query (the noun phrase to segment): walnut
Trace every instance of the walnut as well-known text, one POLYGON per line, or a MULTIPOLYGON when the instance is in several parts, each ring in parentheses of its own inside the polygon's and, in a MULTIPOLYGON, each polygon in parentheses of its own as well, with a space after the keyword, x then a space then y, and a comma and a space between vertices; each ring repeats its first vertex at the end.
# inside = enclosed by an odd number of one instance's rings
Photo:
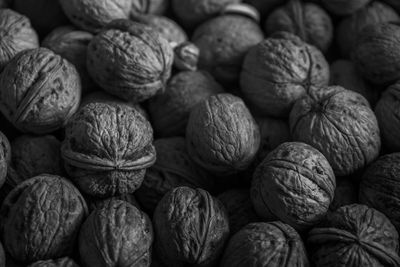
POLYGON ((329 11, 336 15, 344 16, 352 14, 358 10, 362 8, 368 4, 372 0, 322 0, 322 5, 329 11))
POLYGON ((11 147, 9 142, 6 136, 1 132, 0 133, 0 188, 3 186, 6 180, 6 177, 9 170, 9 165, 11 162, 11 147))
POLYGON ((29 265, 28 267, 79 267, 72 259, 68 257, 63 257, 65 258, 61 258, 54 260, 48 260, 38 261, 34 263, 29 265))
POLYGON ((134 18, 141 15, 146 14, 164 14, 169 6, 169 0, 132 0, 131 14, 131 18, 134 18))

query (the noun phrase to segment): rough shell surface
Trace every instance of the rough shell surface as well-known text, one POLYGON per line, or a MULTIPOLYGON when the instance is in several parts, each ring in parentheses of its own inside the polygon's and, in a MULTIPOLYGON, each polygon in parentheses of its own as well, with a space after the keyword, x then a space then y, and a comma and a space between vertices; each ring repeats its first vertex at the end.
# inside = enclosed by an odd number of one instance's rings
POLYGON ((353 13, 367 5, 372 0, 321 0, 322 4, 327 10, 336 15, 344 16, 349 15, 353 13))
POLYGON ((78 108, 81 97, 81 84, 79 75, 75 67, 66 60, 45 48, 39 48, 24 51, 15 56, 0 75, 0 109, 6 118, 17 128, 21 131, 39 134, 43 134, 51 132, 63 127, 67 120, 75 113, 78 108))
POLYGON ((279 117, 287 117, 295 101, 308 93, 311 86, 321 86, 328 85, 329 81, 329 66, 322 53, 316 48, 305 43, 295 36, 288 33, 279 33, 266 39, 249 50, 244 61, 240 77, 241 89, 246 99, 256 110, 264 115, 279 117))
POLYGON ((100 209, 109 204, 108 203, 108 202, 118 200, 124 201, 134 206, 138 209, 141 210, 141 208, 134 195, 132 194, 121 194, 123 195, 119 195, 108 198, 103 199, 101 198, 96 198, 88 196, 85 196, 85 200, 86 198, 88 205, 90 213, 91 212, 96 209, 100 209))
POLYGON ((288 4, 273 11, 266 20, 265 27, 267 34, 271 34, 277 31, 283 31, 290 32, 297 35, 304 41, 317 47, 322 51, 326 52, 330 46, 333 38, 333 27, 331 19, 324 9, 313 3, 303 3, 298 0, 293 0, 288 2, 288 4))
POLYGON ((309 250, 311 253, 311 260, 316 266, 337 267, 357 266, 392 267, 400 265, 400 259, 398 255, 399 244, 397 231, 387 218, 381 213, 376 210, 363 205, 354 204, 343 207, 328 215, 324 223, 310 231, 308 235, 309 250))
POLYGON ((92 266, 101 267, 116 266, 125 267, 136 266, 145 267, 150 266, 151 260, 151 247, 153 240, 153 232, 151 222, 147 215, 132 205, 127 202, 119 200, 108 201, 105 206, 92 212, 82 226, 79 236, 79 250, 81 259, 85 266, 92 266))
POLYGON ((54 260, 47 260, 39 261, 29 265, 28 267, 79 267, 74 261, 73 259, 67 257, 63 257, 65 258, 62 258, 54 260))
POLYGON ((42 174, 25 181, 13 189, 6 198, 3 203, 0 210, 1 222, 1 230, 5 248, 11 256, 21 262, 29 263, 41 260, 52 259, 68 255, 72 252, 81 225, 88 212, 86 203, 84 199, 77 189, 68 181, 61 177, 53 175, 42 174))
POLYGON ((156 135, 163 137, 174 136, 184 136, 190 113, 194 106, 212 95, 218 94, 224 91, 220 84, 216 82, 212 76, 205 72, 199 71, 184 71, 174 75, 168 83, 165 92, 156 96, 149 101, 149 112, 156 135))
POLYGON ((150 123, 133 105, 116 100, 99 102, 89 102, 81 108, 71 119, 66 128, 66 136, 61 148, 66 170, 71 177, 85 193, 99 197, 106 197, 118 194, 132 193, 139 187, 142 182, 146 168, 153 164, 156 156, 153 144, 153 133, 150 123))
POLYGON ((8 62, 17 54, 22 51, 29 49, 33 49, 39 47, 39 40, 38 36, 36 32, 32 27, 28 18, 10 9, 0 9, 0 37, 1 41, 0 46, 0 70, 1 72, 8 62))
POLYGON ((172 189, 179 186, 186 186, 194 188, 202 188, 208 190, 212 190, 214 187, 213 177, 209 175, 206 171, 197 166, 191 159, 186 149, 185 139, 181 137, 157 139, 154 144, 156 150, 157 158, 155 164, 146 170, 146 174, 142 184, 135 194, 146 212, 152 215, 158 203, 167 192, 172 189))
POLYGON ((264 219, 271 220, 278 219, 290 225, 298 230, 305 230, 313 226, 323 219, 334 196, 334 191, 336 186, 334 173, 326 158, 317 150, 307 144, 296 142, 288 142, 279 146, 266 157, 259 165, 254 173, 252 182, 250 195, 255 209, 259 216, 264 219))
POLYGON ((321 151, 328 160, 336 175, 341 176, 349 175, 363 168, 377 158, 379 154, 381 145, 380 134, 377 120, 368 102, 364 97, 357 93, 338 86, 334 86, 316 90, 312 94, 301 99, 296 103, 290 115, 290 127, 293 139, 294 140, 306 143, 321 151))
POLYGON ((290 226, 281 222, 277 222, 264 223, 264 222, 248 224, 232 237, 229 241, 224 253, 222 260, 221 267, 259 266, 279 267, 284 265, 287 266, 308 267, 309 265, 305 248, 303 243, 298 233, 290 226))
POLYGON ((1 131, 0 134, 0 188, 3 186, 6 180, 6 177, 9 170, 9 165, 11 161, 11 146, 6 136, 1 131))
POLYGON ((197 105, 192 111, 190 115, 186 133, 186 137, 188 153, 195 162, 212 173, 224 175, 232 174, 247 168, 253 160, 258 150, 260 143, 260 134, 258 126, 243 101, 239 98, 230 94, 219 94, 210 97, 197 105))
POLYGON ((198 27, 193 34, 192 41, 200 50, 199 64, 199 68, 206 70, 214 76, 219 82, 228 84, 237 82, 240 72, 243 60, 248 50, 255 45, 262 41, 264 37, 261 29, 257 23, 251 19, 240 15, 227 15, 217 17, 206 22, 198 27))
POLYGON ((167 40, 162 37, 154 28, 142 24, 127 20, 116 20, 109 24, 97 35, 93 39, 88 46, 87 59, 87 67, 90 74, 96 83, 107 92, 111 94, 132 102, 141 102, 153 96, 159 91, 163 91, 167 80, 170 76, 173 59, 173 51, 167 40))
POLYGON ((154 214, 154 222, 155 232, 157 237, 155 247, 160 254, 162 260, 170 266, 182 266, 193 265, 206 267, 215 265, 229 236, 229 229, 228 216, 222 204, 207 192, 201 189, 193 189, 186 187, 178 187, 169 191, 159 203, 154 214))

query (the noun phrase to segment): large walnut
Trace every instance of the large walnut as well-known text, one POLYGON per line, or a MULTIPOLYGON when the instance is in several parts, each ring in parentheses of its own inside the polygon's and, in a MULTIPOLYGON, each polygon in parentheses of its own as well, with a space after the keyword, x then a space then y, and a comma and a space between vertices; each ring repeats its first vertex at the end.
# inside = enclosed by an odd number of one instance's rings
POLYGON ((304 142, 314 147, 323 153, 328 160, 336 175, 341 176, 349 175, 363 168, 377 158, 379 154, 381 145, 380 134, 377 120, 368 102, 364 97, 357 93, 338 86, 332 86, 312 91, 310 95, 308 95, 296 102, 290 115, 290 127, 293 140, 304 142))
POLYGON ((339 15, 344 16, 349 15, 353 13, 367 5, 371 0, 321 0, 323 6, 329 11, 336 15, 339 15))
POLYGON ((72 253, 78 233, 80 227, 87 214, 87 206, 84 199, 77 189, 68 181, 61 177, 53 175, 42 174, 21 183, 11 191, 2 204, 0 212, 1 218, 1 232, 6 250, 15 259, 24 263, 31 263, 40 260, 52 259, 69 255, 72 253))
POLYGON ((229 234, 228 216, 222 204, 207 192, 201 189, 193 189, 186 187, 177 187, 166 194, 157 206, 154 215, 154 222, 155 232, 157 237, 155 246, 162 260, 169 266, 202 266, 207 267, 214 266, 220 255, 228 238, 229 234))
POLYGON ((307 44, 294 35, 282 32, 277 33, 250 49, 246 56, 240 77, 241 89, 246 99, 253 108, 264 115, 283 117, 287 117, 295 101, 308 93, 312 85, 319 86, 329 85, 329 66, 322 53, 316 48, 307 44))
POLYGON ((326 52, 330 46, 333 38, 333 26, 330 17, 326 12, 326 11, 317 5, 312 3, 303 3, 299 0, 290 0, 285 6, 278 8, 271 13, 265 23, 265 28, 268 35, 278 31, 286 31, 297 35, 304 41, 317 47, 322 51, 326 52))
POLYGON ((154 129, 156 134, 163 137, 174 136, 182 136, 185 134, 186 128, 190 113, 194 106, 212 95, 218 94, 224 91, 220 84, 215 81, 212 76, 205 72, 199 71, 184 71, 174 75, 168 83, 165 92, 156 96, 149 101, 149 111, 154 129))
POLYGON ((38 261, 34 263, 29 265, 28 267, 79 267, 74 261, 73 259, 66 257, 62 258, 61 258, 54 260, 48 260, 38 261))
POLYGON ((143 180, 146 168, 152 165, 155 161, 155 150, 152 144, 153 138, 153 132, 150 124, 137 108, 125 102, 111 99, 102 101, 88 101, 71 119, 66 128, 66 137, 62 144, 61 150, 67 172, 82 191, 90 195, 101 197, 106 197, 118 194, 132 193, 139 187, 143 180))
POLYGON ((376 210, 363 205, 354 204, 343 207, 328 215, 322 224, 310 231, 308 235, 309 251, 311 254, 311 259, 315 266, 334 267, 362 266, 385 267, 390 267, 400 266, 400 259, 398 254, 399 246, 398 234, 395 228, 385 216, 376 210))
POLYGON ((159 91, 163 91, 167 80, 170 76, 173 59, 173 51, 167 40, 162 37, 153 27, 127 20, 117 20, 112 22, 97 35, 93 39, 88 46, 87 57, 87 65, 89 73, 102 89, 111 94, 132 102, 141 102, 153 96, 159 91))
POLYGON ((327 212, 330 204, 333 200, 335 187, 336 186, 334 173, 326 158, 317 150, 307 144, 296 142, 289 142, 281 145, 271 152, 257 168, 254 174, 250 193, 255 210, 263 219, 272 220, 278 219, 290 225, 298 230, 305 230, 313 226, 323 219, 327 212))
POLYGON ((79 235, 79 249, 81 260, 85 266, 107 267, 111 266, 128 267, 135 266, 146 267, 150 266, 151 260, 151 247, 153 240, 153 232, 151 222, 147 215, 132 205, 127 202, 119 200, 107 201, 103 207, 94 210, 89 216, 82 226, 79 235))
POLYGON ((273 267, 287 266, 308 267, 309 263, 304 245, 298 233, 290 226, 281 222, 277 221, 276 222, 264 223, 264 222, 248 224, 230 239, 224 253, 220 267, 264 266, 273 267))
POLYGON ((39 41, 38 36, 36 32, 32 27, 28 18, 12 10, 8 9, 0 9, 0 72, 15 55, 22 51, 29 49, 33 49, 39 47, 39 41))
POLYGON ((24 132, 39 134, 49 133, 63 127, 68 119, 75 113, 78 108, 81 97, 81 84, 79 75, 75 67, 70 63, 50 50, 43 48, 26 50, 15 56, 0 75, 0 110, 4 115, 15 127, 24 132))
POLYGON ((258 150, 260 143, 260 134, 258 126, 243 101, 239 98, 230 94, 218 94, 208 98, 200 103, 192 110, 187 127, 186 135, 187 147, 189 154, 195 162, 212 173, 224 175, 232 174, 245 169, 251 164, 258 150))

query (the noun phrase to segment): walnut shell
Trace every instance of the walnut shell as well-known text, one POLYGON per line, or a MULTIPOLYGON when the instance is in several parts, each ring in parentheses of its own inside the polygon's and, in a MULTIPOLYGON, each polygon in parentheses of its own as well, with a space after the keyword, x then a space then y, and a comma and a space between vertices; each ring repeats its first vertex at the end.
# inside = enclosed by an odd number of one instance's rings
POLYGON ((218 198, 225 207, 225 208, 228 213, 230 234, 233 235, 243 228, 245 226, 250 223, 256 222, 260 220, 254 209, 251 201, 250 194, 249 190, 245 189, 231 189, 218 195, 218 198))
POLYGON ((264 223, 264 222, 248 224, 232 237, 229 241, 222 258, 221 267, 259 266, 277 267, 282 266, 283 262, 287 266, 308 267, 309 265, 306 250, 299 234, 290 226, 281 222, 277 221, 276 222, 264 223))
POLYGON ((0 212, 1 218, 1 230, 5 248, 11 255, 14 258, 21 262, 30 263, 40 260, 52 259, 69 255, 72 251, 75 245, 76 238, 80 227, 87 214, 87 207, 84 199, 77 189, 67 180, 59 176, 43 174, 27 180, 20 184, 11 191, 2 204, 0 212))
POLYGON ((81 108, 71 119, 66 128, 65 139, 62 144, 61 150, 67 172, 82 191, 90 195, 98 197, 108 197, 119 194, 133 193, 142 183, 146 169, 155 162, 155 150, 152 144, 153 138, 153 132, 150 124, 147 120, 135 107, 121 101, 109 101, 89 102, 81 108))
POLYGON ((311 145, 320 151, 328 160, 336 175, 341 176, 349 175, 363 168, 377 158, 379 154, 381 145, 380 134, 377 120, 368 102, 364 97, 357 93, 338 86, 333 86, 315 90, 312 94, 297 101, 290 115, 289 122, 293 140, 304 142, 311 145))
POLYGON ((150 266, 151 258, 151 247, 153 240, 153 232, 151 222, 147 215, 132 205, 127 202, 119 200, 113 200, 107 202, 105 206, 92 212, 82 226, 79 235, 79 249, 81 260, 85 266, 107 267, 112 266, 128 267, 129 266, 141 266, 145 267, 150 266))
POLYGON ((366 82, 357 70, 353 62, 346 60, 336 60, 331 64, 330 69, 331 78, 330 81, 330 85, 337 85, 349 90, 351 90, 360 94, 366 98, 371 105, 371 106, 375 105, 379 98, 379 91, 374 88, 368 83, 366 82))
POLYGON ((95 0, 97 1, 89 0, 59 0, 60 4, 70 21, 83 30, 95 33, 99 32, 104 26, 113 20, 118 19, 128 19, 131 11, 133 0, 95 0))
POLYGON ((39 261, 29 265, 29 266, 26 267, 79 267, 74 261, 73 259, 66 257, 62 258, 61 258, 54 260, 49 260, 39 261))
POLYGON ((280 117, 287 117, 295 101, 307 94, 310 89, 311 85, 318 86, 324 86, 329 84, 329 66, 322 53, 316 48, 303 42, 297 37, 289 33, 277 33, 250 49, 246 56, 240 77, 241 89, 248 103, 259 112, 264 115, 280 117))
POLYGON ((154 215, 154 225, 157 238, 155 244, 155 246, 162 260, 169 266, 203 266, 205 267, 214 266, 220 255, 228 238, 229 234, 228 216, 222 204, 216 199, 211 196, 208 192, 201 189, 192 189, 188 187, 177 187, 166 194, 157 206, 154 215))
POLYGON ((336 39, 342 55, 346 57, 350 56, 355 44, 356 44, 358 34, 362 31, 364 27, 372 24, 376 24, 393 21, 394 22, 399 22, 400 18, 396 11, 389 6, 379 1, 374 1, 369 4, 363 8, 359 10, 350 16, 342 19, 337 27, 336 35, 336 39))
POLYGON ((100 209, 108 205, 108 202, 118 200, 124 201, 134 206, 138 209, 141 210, 141 208, 134 195, 132 194, 121 194, 123 195, 119 195, 108 198, 103 199, 101 198, 96 198, 88 196, 85 197, 87 201, 89 210, 89 212, 91 212, 96 209, 100 209))
POLYGON ((206 70, 210 73, 220 82, 224 84, 229 84, 237 82, 245 55, 250 48, 262 41, 264 37, 261 29, 257 23, 251 19, 244 16, 227 14, 215 18, 208 21, 198 27, 193 34, 192 41, 200 50, 199 64, 199 68, 206 70))
POLYGON ((12 151, 11 160, 11 169, 8 174, 8 181, 13 187, 28 179, 43 173, 58 175, 63 175, 64 173, 60 150, 61 142, 52 135, 37 136, 29 135, 23 135, 14 139, 11 144, 12 151))
POLYGON ((400 79, 400 25, 387 23, 385 24, 372 24, 368 25, 358 34, 353 53, 353 59, 357 67, 364 78, 378 85, 384 85, 392 83, 399 79, 400 79))
POLYGON ((284 6, 276 9, 269 15, 265 23, 265 29, 268 35, 278 31, 286 31, 295 34, 308 43, 315 46, 322 51, 326 52, 330 46, 333 39, 333 26, 330 17, 323 8, 313 3, 303 3, 299 0, 291 0, 284 6))
POLYGON ((315 266, 338 267, 356 266, 393 267, 400 265, 400 259, 398 255, 399 246, 398 235, 397 231, 387 218, 382 213, 363 205, 352 204, 354 205, 345 206, 332 213, 328 214, 326 220, 319 226, 311 230, 308 235, 309 251, 311 254, 311 259, 315 266))
POLYGON ((400 82, 397 82, 388 88, 382 95, 376 106, 375 113, 378 120, 382 138, 382 142, 385 148, 391 151, 400 151, 400 139, 399 141, 400 133, 399 129, 400 123, 400 111, 398 107, 400 103, 400 82))
POLYGON ((179 22, 186 28, 190 28, 192 29, 204 22, 219 14, 223 10, 225 6, 235 3, 240 3, 242 0, 187 0, 183 1, 179 0, 172 0, 171 5, 172 5, 172 9, 179 22))
POLYGON ((39 41, 38 36, 36 32, 32 27, 28 18, 10 9, 0 9, 0 37, 1 41, 0 46, 0 73, 4 68, 15 55, 22 51, 29 49, 33 49, 39 47, 39 41))
POLYGON ((11 147, 9 142, 6 136, 1 132, 0 133, 0 188, 3 186, 6 180, 6 177, 9 170, 9 165, 11 161, 11 147))
POLYGON ((131 18, 134 18, 141 15, 146 14, 161 14, 165 13, 169 6, 169 0, 132 0, 131 14, 131 18))
POLYGON ((145 177, 142 184, 135 194, 146 212, 152 215, 158 203, 167 192, 172 189, 179 186, 187 186, 195 188, 199 187, 208 190, 212 190, 214 187, 213 177, 211 176, 192 162, 186 148, 185 139, 180 137, 174 137, 172 138, 166 138, 155 140, 154 145, 157 153, 157 159, 154 165, 147 169, 145 177))
POLYGON ((400 153, 394 153, 392 154, 388 154, 381 157, 367 168, 363 175, 360 185, 359 198, 361 203, 362 203, 376 209, 386 215, 397 229, 400 230, 400 213, 399 209, 400 203, 398 196, 400 193, 400 153))
POLYGON ((174 75, 168 83, 165 92, 156 96, 149 101, 149 112, 152 120, 152 124, 157 135, 162 137, 175 136, 184 136, 190 113, 194 106, 212 95, 218 94, 224 91, 220 84, 215 81, 212 76, 205 72, 199 71, 184 71, 174 75))
POLYGON ((345 178, 341 178, 336 180, 336 187, 335 191, 334 198, 330 206, 330 211, 334 211, 341 207, 352 204, 358 203, 358 185, 353 181, 352 181, 347 177, 345 178))
POLYGON ((194 161, 200 166, 215 174, 226 175, 232 174, 246 169, 251 163, 256 155, 260 144, 260 134, 258 126, 243 101, 239 98, 230 94, 218 94, 209 97, 201 102, 191 111, 187 127, 186 135, 187 147, 189 154, 194 161))
POLYGON ((353 13, 367 5, 372 0, 321 0, 323 6, 330 12, 336 15, 343 16, 349 15, 353 13))
POLYGON ((111 94, 132 102, 141 102, 153 96, 159 91, 163 91, 167 80, 170 76, 173 59, 173 52, 171 47, 165 39, 154 29, 146 25, 126 20, 116 20, 111 23, 101 32, 93 38, 88 47, 87 58, 87 68, 94 81, 99 84, 102 89, 111 94))
POLYGON ((321 221, 326 214, 334 196, 335 185, 336 186, 334 173, 326 158, 317 150, 307 144, 296 142, 289 142, 281 145, 271 152, 257 168, 253 176, 250 195, 255 209, 259 216, 265 219, 270 220, 278 219, 283 222, 289 224, 297 230, 306 230, 321 221))
POLYGON ((39 134, 49 133, 63 127, 67 120, 75 113, 78 108, 81 96, 81 84, 79 75, 75 67, 69 62, 45 48, 38 48, 24 51, 15 56, 0 75, 0 110, 9 121, 17 128, 21 131, 39 134))
POLYGON ((89 32, 81 31, 73 27, 65 26, 54 29, 51 33, 50 32, 42 42, 42 46, 48 48, 61 56, 66 59, 73 64, 76 68, 81 78, 83 94, 91 91, 95 86, 95 85, 88 72, 86 67, 87 49, 89 42, 93 39, 93 35, 89 32))

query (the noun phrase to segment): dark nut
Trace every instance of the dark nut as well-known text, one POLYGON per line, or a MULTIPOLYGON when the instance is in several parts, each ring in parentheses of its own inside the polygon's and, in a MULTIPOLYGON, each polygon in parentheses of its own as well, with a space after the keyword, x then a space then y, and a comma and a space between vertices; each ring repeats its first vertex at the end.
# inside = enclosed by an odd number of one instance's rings
POLYGON ((168 83, 165 92, 156 96, 149 101, 149 111, 152 121, 154 129, 156 134, 163 137, 172 136, 184 136, 190 113, 194 106, 210 96, 223 92, 223 88, 214 80, 212 76, 205 72, 197 71, 184 71, 174 75, 168 83))
POLYGON ((193 189, 186 187, 177 187, 165 195, 156 208, 154 215, 154 222, 155 232, 157 237, 155 247, 159 254, 161 259, 169 266, 205 266, 203 267, 215 266, 216 262, 221 254, 229 235, 228 217, 222 204, 207 192, 200 189, 193 189))
POLYGON ((87 207, 85 201, 79 191, 67 180, 58 176, 42 174, 23 182, 13 189, 6 198, 3 203, 0 211, 1 219, 1 230, 5 248, 11 255, 15 259, 24 263, 31 263, 40 260, 52 259, 69 255, 73 250, 80 226, 87 214, 87 207))
POLYGON ((262 17, 264 17, 272 11, 275 7, 285 4, 286 0, 244 0, 244 2, 249 4, 255 7, 258 11, 262 17))
POLYGON ((377 266, 381 267, 388 266, 400 266, 400 259, 398 255, 399 246, 398 235, 397 231, 387 218, 382 213, 363 205, 352 204, 354 205, 345 206, 332 213, 329 213, 325 221, 319 226, 310 231, 308 235, 309 251, 311 254, 311 259, 315 266, 335 267, 340 266, 350 266, 356 262, 358 266, 377 266))
POLYGON ((295 101, 308 93, 312 85, 319 86, 328 85, 329 81, 329 66, 322 53, 316 48, 303 42, 297 37, 288 33, 277 33, 250 49, 246 56, 240 77, 241 89, 245 97, 255 110, 265 115, 283 117, 287 117, 295 101))
POLYGON ((27 267, 79 267, 71 258, 65 257, 63 258, 62 258, 54 260, 49 260, 39 261, 32 264, 27 267))
POLYGON ((107 267, 112 266, 141 266, 146 267, 150 266, 151 260, 151 247, 153 240, 153 232, 151 222, 147 215, 132 205, 127 202, 119 200, 113 200, 107 202, 105 206, 92 212, 82 226, 79 235, 79 249, 81 260, 85 266, 107 267))
POLYGON ((371 0, 322 0, 322 5, 329 11, 336 15, 340 15, 342 16, 349 15, 353 13, 367 5, 371 0))
POLYGON ((314 147, 323 153, 331 165, 336 175, 341 176, 349 175, 363 168, 377 158, 379 154, 381 145, 380 134, 377 120, 368 102, 364 97, 357 93, 338 86, 333 86, 315 90, 309 95, 297 101, 292 110, 289 121, 293 140, 304 142, 314 147))
POLYGON ((381 0, 384 2, 390 5, 397 10, 398 13, 400 10, 400 2, 396 0, 381 0))
POLYGON ((305 230, 319 223, 324 217, 328 211, 329 206, 333 199, 335 187, 335 177, 333 171, 326 158, 317 150, 307 144, 295 142, 289 142, 281 145, 271 152, 257 168, 254 174, 250 194, 255 209, 259 216, 265 219, 270 220, 278 219, 283 222, 288 224, 298 230, 305 230))
POLYGON ((167 80, 170 76, 173 59, 173 52, 171 47, 167 41, 154 29, 149 26, 127 20, 118 20, 111 23, 101 32, 93 38, 88 47, 87 62, 88 71, 92 77, 106 92, 132 102, 141 102, 153 96, 159 91, 163 91, 167 80))
POLYGON ((22 51, 39 47, 39 41, 38 36, 36 32, 31 26, 29 19, 22 15, 16 12, 9 9, 0 9, 0 41, 1 39, 0 48, 0 73, 11 59, 17 54, 22 51))
POLYGON ((107 197, 119 194, 133 193, 141 184, 147 167, 151 166, 155 161, 155 150, 152 144, 153 138, 153 132, 150 124, 144 116, 133 106, 118 100, 87 102, 71 119, 66 128, 66 137, 62 144, 61 150, 67 172, 82 191, 90 195, 100 197, 107 197))
POLYGON ((346 177, 343 178, 338 178, 336 181, 336 187, 335 191, 334 198, 330 206, 330 211, 335 211, 339 208, 348 205, 358 203, 358 184, 346 177))
POLYGON ((39 134, 49 133, 63 127, 68 119, 75 113, 78 108, 81 96, 81 83, 79 75, 75 67, 66 60, 45 48, 38 48, 24 51, 15 56, 0 75, 0 110, 4 115, 15 127, 24 132, 39 134))
POLYGON ((275 10, 271 13, 265 23, 265 28, 268 35, 278 31, 286 31, 295 34, 308 43, 315 46, 325 53, 330 46, 333 38, 333 26, 329 15, 320 7, 312 3, 303 3, 299 0, 290 0, 286 5, 275 10))
POLYGON ((264 222, 248 224, 231 238, 225 250, 220 267, 241 267, 248 263, 255 264, 252 266, 266 266, 277 267, 284 263, 288 266, 306 267, 309 266, 306 250, 299 234, 289 225, 276 221, 278 222, 262 223, 264 222))
POLYGON ((189 154, 194 161, 202 167, 215 174, 226 175, 232 174, 246 169, 254 159, 258 150, 260 143, 260 134, 258 126, 243 101, 239 98, 230 94, 219 94, 210 97, 198 104, 192 111, 189 118, 186 134, 187 147, 189 154))

